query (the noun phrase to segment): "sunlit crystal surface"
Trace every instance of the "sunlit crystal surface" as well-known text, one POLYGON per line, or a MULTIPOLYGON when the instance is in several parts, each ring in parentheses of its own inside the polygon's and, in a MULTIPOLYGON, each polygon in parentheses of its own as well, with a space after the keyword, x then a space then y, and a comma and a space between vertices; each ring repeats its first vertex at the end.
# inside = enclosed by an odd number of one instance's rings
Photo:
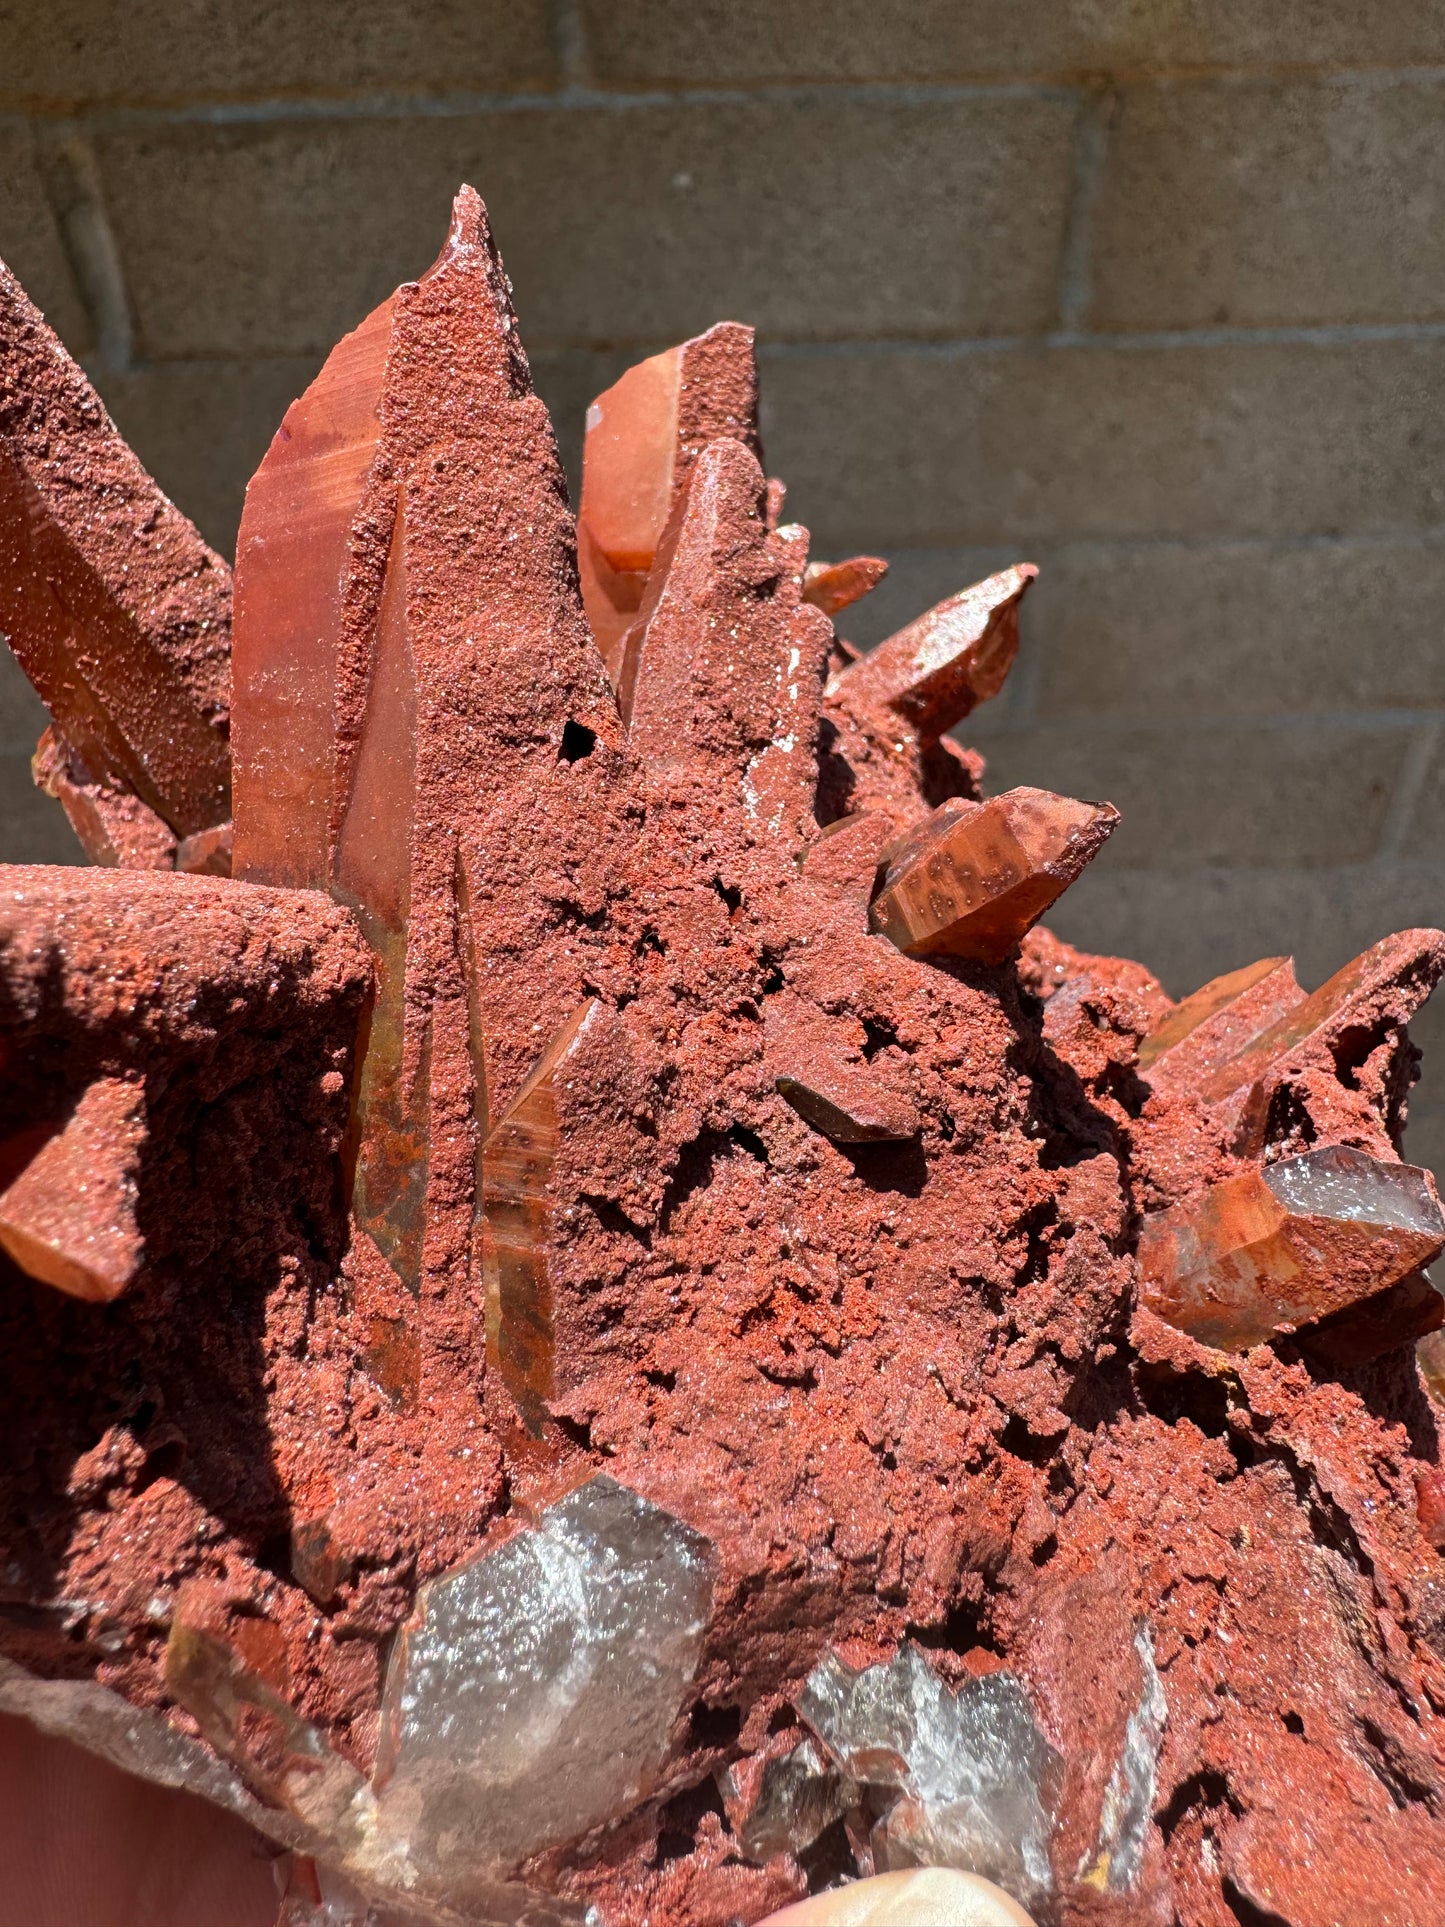
POLYGON ((856 556, 835 564, 815 562, 809 564, 804 579, 803 598, 831 616, 850 606, 870 593, 883 580, 889 566, 883 558, 870 556, 856 556))
POLYGON ((1427 1174, 1419 1168, 1385 1162, 1344 1146, 1333 1145, 1271 1165, 1265 1169, 1265 1183, 1292 1213, 1390 1227, 1431 1237, 1445 1238, 1445 1220, 1427 1174))
POLYGON ((1216 978, 1179 1003, 1158 1028, 1143 1040, 1139 1053, 1139 1069, 1153 1072, 1151 1082, 1177 1082, 1207 1074, 1214 1065, 1238 1052, 1303 999, 1288 958, 1268 958, 1216 978))
POLYGON ((906 1643, 890 1662, 854 1673, 831 1654, 811 1673, 799 1701, 799 1711, 847 1776, 876 1790, 896 1789, 900 1797, 880 1821, 874 1837, 880 1869, 918 1865, 942 1865, 982 1874, 1029 1903, 1047 1894, 1051 1884, 1049 1851, 1062 1762, 1041 1733, 1020 1680, 1005 1671, 969 1681, 955 1694, 937 1678, 917 1647, 906 1643))
POLYGON ((1119 819, 1110 805, 1081 802, 1035 789, 1019 788, 972 809, 945 802, 926 826, 912 834, 905 860, 900 865, 884 852, 887 880, 870 913, 871 927, 910 954, 947 954, 989 963, 1000 963, 1099 850, 1119 819))
POLYGON ((1152 1635, 1146 1623, 1136 1629, 1134 1644, 1140 1667, 1141 1688, 1139 1700, 1128 1718, 1121 1752, 1110 1774, 1101 1811, 1095 1852, 1080 1869, 1080 1878, 1112 1893, 1127 1893, 1138 1879, 1151 1824, 1158 1776, 1158 1763, 1168 1716, 1168 1702, 1156 1662, 1152 1635))
MULTIPOLYGON (((1151 1309, 1210 1345, 1239 1350, 1381 1294, 1436 1256, 1445 1244, 1445 1222, 1427 1173, 1339 1146, 1330 1146, 1213 1184, 1194 1202, 1147 1218, 1139 1242, 1143 1300, 1151 1309)), ((1418 1327, 1401 1330, 1400 1342, 1416 1336, 1418 1327)))
POLYGON ((113 1300, 134 1280, 143 1256, 143 1240, 136 1221, 138 1167, 145 1136, 143 1093, 139 1084, 118 1078, 101 1078, 84 1092, 67 1122, 42 1144, 0 1197, 0 1245, 33 1277, 78 1298, 97 1301, 113 1300))
POLYGON ((940 736, 1001 689, 1018 650, 1018 605, 1038 570, 1024 563, 986 579, 939 604, 834 676, 828 693, 890 708, 925 736, 940 736))
POLYGON ((383 1710, 382 1825, 404 1832, 421 1862, 445 1863, 466 1856, 503 1868, 625 1811, 655 1782, 697 1666, 711 1606, 714 1565, 707 1541, 661 1508, 602 1475, 545 1510, 536 1531, 520 1531, 496 1550, 424 1588, 392 1661, 383 1710))
POLYGON ((615 680, 620 672, 621 646, 641 602, 666 525, 702 447, 719 437, 732 437, 757 454, 757 388, 752 329, 723 322, 707 332, 634 366, 588 408, 578 532, 579 563, 585 608, 596 642, 615 680))

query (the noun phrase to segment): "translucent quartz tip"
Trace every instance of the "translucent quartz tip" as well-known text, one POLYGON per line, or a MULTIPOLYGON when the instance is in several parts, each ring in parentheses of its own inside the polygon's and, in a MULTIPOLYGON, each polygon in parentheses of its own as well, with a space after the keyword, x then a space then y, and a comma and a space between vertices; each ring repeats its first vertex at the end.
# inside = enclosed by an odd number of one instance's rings
MULTIPOLYGON (((1428 1172, 1340 1146, 1329 1146, 1214 1184, 1192 1202, 1146 1219, 1139 1246, 1143 1304, 1203 1343, 1226 1349, 1244 1349, 1384 1294, 1445 1249, 1445 1219, 1428 1172)), ((1412 1314, 1399 1334, 1402 1343, 1419 1335, 1412 1314)))
POLYGON ((873 1832, 874 1855, 879 1870, 939 1865, 984 1875, 1030 1904, 1049 1894, 1052 1881, 1049 1848, 1061 1784, 1062 1760, 1040 1731, 1020 1679, 1004 1670, 968 1682, 955 1694, 933 1672, 919 1648, 906 1643, 889 1662, 856 1673, 831 1654, 808 1676, 797 1709, 847 1778, 869 1788, 876 1807, 891 1800, 873 1832))
POLYGON ((394 1652, 383 1703, 383 1734, 377 1774, 383 1833, 394 1825, 414 1861, 438 1868, 466 1862, 500 1870, 630 1810, 654 1785, 696 1670, 711 1609, 714 1560, 709 1542, 661 1508, 606 1476, 598 1476, 545 1510, 538 1524, 424 1587, 394 1652))

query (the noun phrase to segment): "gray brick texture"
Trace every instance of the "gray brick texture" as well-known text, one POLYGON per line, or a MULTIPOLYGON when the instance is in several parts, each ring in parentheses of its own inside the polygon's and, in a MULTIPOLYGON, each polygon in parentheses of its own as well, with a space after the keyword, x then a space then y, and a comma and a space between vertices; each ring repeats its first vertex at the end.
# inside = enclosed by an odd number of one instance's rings
MULTIPOLYGON (((1041 564, 1011 685, 969 724, 997 787, 1025 781, 1118 803, 1122 829, 1050 920, 1069 939, 1141 957, 1177 995, 1254 956, 1292 949, 1309 984, 1389 928, 1445 919, 1445 8, 1338 0, 1144 7, 1135 0, 690 0, 360 0, 347 10, 246 0, 0 0, 0 245, 163 484, 221 548, 232 545, 246 482, 282 413, 340 334, 437 251, 454 186, 469 178, 486 197, 517 291, 525 339, 575 481, 585 407, 633 359, 728 316, 759 328, 767 453, 821 556, 882 552, 893 573, 839 625, 866 647, 969 580, 1017 558, 1041 564)), ((42 712, 7 654, 0 652, 0 859, 75 860, 69 828, 27 776, 42 712)), ((1407 1149, 1445 1166, 1445 1005, 1418 1025, 1428 1055, 1407 1149)))

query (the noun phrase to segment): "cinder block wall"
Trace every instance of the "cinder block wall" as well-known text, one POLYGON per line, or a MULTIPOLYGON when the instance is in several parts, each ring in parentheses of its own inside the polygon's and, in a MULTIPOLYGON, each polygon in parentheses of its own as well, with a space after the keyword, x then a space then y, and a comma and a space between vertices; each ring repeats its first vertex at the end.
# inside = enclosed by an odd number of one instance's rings
MULTIPOLYGON (((1445 918, 1445 8, 1347 0, 800 0, 356 0, 347 8, 240 0, 12 0, 0 6, 0 243, 165 485, 222 548, 231 544, 245 482, 280 415, 341 331, 437 250, 453 186, 469 178, 490 202, 540 383, 574 462, 584 405, 627 361, 728 315, 760 328, 769 456, 822 555, 882 551, 895 573, 850 627, 869 641, 992 565, 1026 555, 1042 565, 1016 679, 974 731, 1000 787, 1023 780, 1119 803, 1125 826, 1051 921, 1072 940, 1144 957, 1176 993, 1256 955, 1293 949, 1310 984, 1390 927, 1445 918)), ((65 857, 69 834, 25 777, 37 709, 9 664, 0 684, 0 854, 65 857)), ((1417 1098, 1410 1150, 1445 1165, 1445 1007, 1417 1030, 1436 1062, 1417 1098)))

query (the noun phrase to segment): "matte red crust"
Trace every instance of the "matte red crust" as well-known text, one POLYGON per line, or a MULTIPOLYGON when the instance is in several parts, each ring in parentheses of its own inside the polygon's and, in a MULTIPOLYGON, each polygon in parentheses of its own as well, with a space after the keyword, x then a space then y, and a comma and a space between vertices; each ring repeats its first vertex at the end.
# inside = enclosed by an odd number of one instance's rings
MULTIPOLYGON (((0 1470, 0 1654, 50 1679, 94 1679, 227 1746, 279 1837, 302 1742, 372 1770, 384 1658, 422 1583, 528 1527, 555 1498, 604 1470, 711 1541, 718 1578, 701 1664, 657 1779, 630 1814, 508 1872, 611 1927, 749 1922, 859 1863, 841 1822, 809 1853, 742 1851, 747 1790, 797 1727, 801 1683, 829 1649, 856 1667, 915 1639, 948 1682, 1012 1670, 1064 1766, 1049 1918, 1066 1925, 1445 1919, 1445 1503, 1435 1422, 1412 1348, 1433 1307, 1409 1277, 1294 1335, 1226 1357, 1139 1304, 1139 1225, 1316 1143, 1396 1157, 1415 1060, 1404 1027, 1445 965, 1445 937, 1404 932, 1307 999, 1279 965, 1181 1015, 1141 965, 1079 954, 1021 918, 984 955, 910 954, 868 925, 880 872, 977 819, 983 763, 937 734, 962 685, 852 671, 807 590, 807 531, 782 527, 747 431, 687 449, 637 604, 620 711, 582 611, 572 517, 480 203, 466 192, 439 264, 362 324, 296 406, 252 489, 242 541, 237 656, 236 866, 257 881, 11 869, 0 880, 0 1020, 8 1187, 105 1079, 144 1093, 143 1136, 105 1153, 134 1183, 133 1273, 110 1304, 81 1303, 0 1259, 0 1385, 10 1420, 0 1470), (1099 1849, 1113 1771, 1149 1694, 1146 1653, 1168 1707, 1136 1867, 1120 1887, 1099 1849), (218 1668, 251 1695, 230 1726, 213 1701, 218 1668)), ((1026 570, 996 600, 1011 623, 1026 570)))

